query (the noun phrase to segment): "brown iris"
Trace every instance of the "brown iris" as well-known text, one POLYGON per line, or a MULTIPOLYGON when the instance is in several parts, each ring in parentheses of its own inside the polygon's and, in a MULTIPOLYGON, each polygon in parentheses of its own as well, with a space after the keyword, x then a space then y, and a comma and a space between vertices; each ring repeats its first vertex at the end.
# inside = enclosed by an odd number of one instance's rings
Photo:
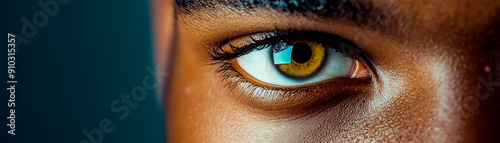
MULTIPOLYGON (((283 63, 277 64, 278 69, 285 75, 297 78, 306 78, 310 76, 316 72, 320 67, 324 61, 325 57, 325 47, 321 44, 314 41, 306 40, 295 40, 290 42, 289 48, 291 48, 291 54, 287 55, 278 55, 281 56, 291 56, 289 57, 284 57, 284 59, 292 59, 287 63, 283 63)), ((277 56, 276 54, 273 56, 277 56)))

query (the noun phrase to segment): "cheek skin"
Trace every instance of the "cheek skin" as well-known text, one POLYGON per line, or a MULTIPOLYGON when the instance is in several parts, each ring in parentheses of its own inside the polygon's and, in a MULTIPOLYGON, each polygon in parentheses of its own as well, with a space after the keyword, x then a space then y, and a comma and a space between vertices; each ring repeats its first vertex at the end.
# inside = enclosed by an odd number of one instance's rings
MULTIPOLYGON (((244 107, 228 96, 225 88, 214 77, 215 66, 206 66, 203 58, 193 50, 198 45, 187 42, 181 42, 177 55, 168 100, 168 129, 171 142, 189 142, 204 141, 217 142, 226 141, 230 142, 249 141, 285 142, 298 141, 314 141, 323 142, 331 140, 338 141, 358 141, 363 140, 386 141, 401 141, 405 140, 420 141, 430 140, 437 141, 467 141, 481 139, 479 135, 488 136, 480 133, 488 122, 490 112, 482 113, 493 108, 487 102, 481 102, 481 108, 475 109, 483 114, 478 115, 463 108, 463 98, 474 94, 474 87, 477 82, 474 77, 481 74, 480 61, 476 60, 482 53, 441 45, 438 52, 434 51, 426 51, 436 53, 444 53, 454 57, 470 57, 463 58, 435 59, 444 57, 434 56, 422 56, 418 58, 419 55, 433 55, 424 51, 416 55, 407 54, 395 55, 377 63, 384 66, 378 69, 379 83, 373 86, 377 89, 371 94, 359 95, 343 102, 334 104, 328 109, 312 116, 295 120, 274 120, 256 113, 244 107), (404 58, 413 59, 420 59, 411 62, 395 61, 404 58)), ((382 43, 389 47, 405 45, 400 43, 382 43)), ((189 41, 185 33, 181 31, 183 39, 189 41)), ((400 50, 391 52, 406 53, 400 50)), ((404 46, 423 46, 417 44, 404 46)))
POLYGON ((233 116, 238 115, 238 110, 228 110, 232 102, 228 101, 223 94, 223 86, 218 86, 217 81, 213 78, 215 69, 205 65, 204 59, 199 56, 193 49, 192 45, 188 45, 186 41, 181 41, 176 54, 175 65, 172 71, 173 73, 171 85, 169 89, 168 104, 168 113, 167 118, 169 142, 190 142, 205 141, 216 142, 226 138, 230 140, 229 132, 240 131, 238 130, 233 130, 224 126, 238 120, 233 116))
POLYGON ((168 126, 168 134, 170 142, 197 142, 201 141, 216 142, 237 142, 246 141, 271 140, 270 136, 274 136, 273 132, 277 127, 268 125, 265 120, 245 109, 231 98, 225 91, 223 84, 218 82, 214 75, 216 70, 215 66, 207 66, 204 59, 197 54, 194 54, 193 45, 189 45, 190 42, 181 42, 180 48, 177 52, 176 65, 172 72, 173 74, 171 85, 169 89, 168 108, 167 122, 168 126))
POLYGON ((215 77, 216 66, 208 65, 203 57, 205 52, 186 30, 181 23, 179 47, 176 54, 168 96, 167 111, 168 137, 171 142, 303 142, 327 142, 331 140, 341 142, 353 142, 367 140, 381 142, 404 142, 408 140, 415 142, 494 142, 500 140, 497 134, 500 127, 498 108, 499 104, 491 98, 499 95, 493 95, 488 99, 475 102, 468 99, 478 99, 475 90, 479 84, 478 77, 487 77, 484 68, 489 54, 480 50, 478 46, 472 43, 462 44, 462 35, 457 35, 468 29, 457 29, 456 35, 449 36, 438 40, 432 39, 438 35, 447 35, 446 31, 440 31, 430 34, 413 35, 411 41, 392 40, 386 37, 372 37, 373 41, 364 41, 369 45, 383 45, 377 48, 368 51, 375 60, 378 81, 374 83, 372 92, 351 97, 344 102, 332 103, 329 108, 316 114, 302 118, 291 120, 278 120, 257 114, 258 110, 252 110, 230 98, 223 84, 215 77), (470 105, 477 103, 477 107, 470 105))

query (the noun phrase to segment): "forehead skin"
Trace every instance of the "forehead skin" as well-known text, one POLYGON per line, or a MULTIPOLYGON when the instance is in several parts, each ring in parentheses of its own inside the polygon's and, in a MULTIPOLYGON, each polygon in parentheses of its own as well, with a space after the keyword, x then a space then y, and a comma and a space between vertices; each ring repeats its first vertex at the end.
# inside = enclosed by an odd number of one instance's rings
POLYGON ((167 105, 166 123, 169 141, 176 142, 198 142, 202 141, 215 142, 336 142, 357 141, 398 142, 412 141, 417 142, 500 142, 500 117, 498 92, 492 92, 488 97, 478 95, 477 89, 482 93, 489 92, 480 82, 481 77, 487 80, 492 73, 484 71, 486 66, 493 67, 493 51, 498 49, 497 37, 500 13, 500 1, 478 0, 446 0, 440 1, 398 0, 373 1, 374 6, 398 8, 394 18, 402 21, 383 32, 376 28, 360 25, 343 19, 322 21, 298 16, 283 15, 270 10, 248 13, 239 13, 221 10, 210 14, 201 13, 195 16, 179 16, 177 22, 179 33, 170 82, 166 99, 167 105), (359 44, 371 57, 377 79, 371 84, 367 93, 360 94, 305 117, 289 119, 276 119, 273 114, 261 114, 260 110, 244 105, 228 94, 227 90, 216 75, 217 66, 208 65, 207 54, 204 48, 212 43, 254 32, 270 31, 276 28, 285 29, 314 30, 337 35, 359 44))

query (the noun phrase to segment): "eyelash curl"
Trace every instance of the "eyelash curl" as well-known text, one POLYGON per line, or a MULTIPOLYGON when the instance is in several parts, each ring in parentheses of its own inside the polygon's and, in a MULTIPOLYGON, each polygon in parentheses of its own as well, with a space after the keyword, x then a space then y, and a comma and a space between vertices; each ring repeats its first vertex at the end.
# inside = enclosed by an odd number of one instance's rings
POLYGON ((283 100, 286 98, 293 97, 290 95, 299 96, 305 96, 310 91, 315 90, 317 86, 310 86, 290 88, 277 87, 271 87, 259 86, 252 83, 244 78, 243 75, 236 70, 231 63, 223 63, 217 70, 217 74, 221 77, 220 82, 226 81, 225 86, 230 92, 239 91, 238 98, 241 97, 245 97, 242 95, 247 95, 248 97, 253 99, 258 97, 265 100, 279 102, 281 98, 283 100), (239 88, 239 90, 234 89, 239 88))

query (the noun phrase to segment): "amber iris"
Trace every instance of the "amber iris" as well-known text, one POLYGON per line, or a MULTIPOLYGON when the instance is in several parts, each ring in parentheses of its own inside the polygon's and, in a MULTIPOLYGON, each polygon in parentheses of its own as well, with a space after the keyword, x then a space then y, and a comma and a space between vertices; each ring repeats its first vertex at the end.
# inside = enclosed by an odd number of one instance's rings
POLYGON ((291 54, 286 55, 279 55, 275 54, 274 56, 290 56, 288 57, 283 57, 286 59, 290 59, 289 63, 281 63, 276 65, 279 70, 284 74, 291 77, 298 78, 306 78, 314 74, 320 67, 324 61, 325 57, 325 47, 321 44, 314 41, 306 40, 296 40, 294 41, 290 41, 288 47, 291 48, 291 54))

